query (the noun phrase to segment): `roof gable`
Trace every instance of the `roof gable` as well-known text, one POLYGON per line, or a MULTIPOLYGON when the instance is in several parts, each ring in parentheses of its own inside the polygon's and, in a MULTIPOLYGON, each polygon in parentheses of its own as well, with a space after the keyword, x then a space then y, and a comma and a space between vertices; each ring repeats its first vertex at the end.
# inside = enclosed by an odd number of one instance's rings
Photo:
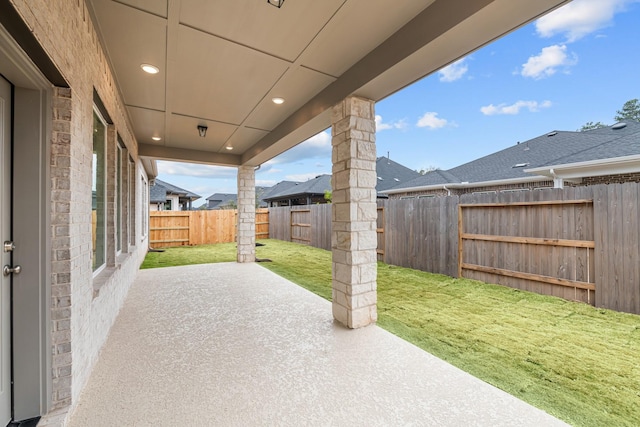
MULTIPOLYGON (((172 194, 177 195, 180 197, 190 198, 192 200, 198 200, 201 196, 161 180, 156 178, 155 181, 155 185, 151 188, 159 187, 164 189, 166 194, 172 194)), ((159 195, 159 189, 158 192, 159 195)))
POLYGON ((419 173, 404 166, 386 157, 379 157, 376 161, 377 184, 376 189, 378 192, 395 187, 401 183, 405 183, 414 179, 420 176, 419 173))

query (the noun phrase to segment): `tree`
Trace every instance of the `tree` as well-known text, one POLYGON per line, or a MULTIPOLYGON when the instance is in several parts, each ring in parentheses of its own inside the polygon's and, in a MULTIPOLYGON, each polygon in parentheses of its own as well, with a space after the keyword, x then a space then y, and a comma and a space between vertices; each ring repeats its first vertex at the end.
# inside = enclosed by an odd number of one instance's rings
POLYGON ((330 190, 325 190, 324 194, 324 198, 327 203, 331 203, 332 201, 332 191, 330 190))
POLYGON ((422 175, 424 175, 430 172, 437 170, 441 169, 440 168, 435 166, 428 166, 425 168, 423 168, 415 171, 422 175))
POLYGON ((632 99, 623 104, 622 110, 618 110, 614 120, 618 122, 626 120, 631 120, 640 121, 640 101, 637 99, 632 99))
POLYGON ((590 121, 586 123, 577 131, 585 131, 602 128, 609 126, 603 123, 599 121, 594 123, 590 121))
POLYGON ((230 210, 237 209, 237 202, 234 200, 229 200, 226 204, 220 207, 220 209, 226 210, 230 210))

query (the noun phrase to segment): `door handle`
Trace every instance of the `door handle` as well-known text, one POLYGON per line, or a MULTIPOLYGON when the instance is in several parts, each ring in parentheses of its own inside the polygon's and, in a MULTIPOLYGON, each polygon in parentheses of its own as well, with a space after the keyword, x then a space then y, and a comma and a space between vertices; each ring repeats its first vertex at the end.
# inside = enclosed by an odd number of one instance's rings
POLYGON ((19 265, 14 266, 16 267, 10 267, 9 265, 5 265, 3 269, 3 275, 6 276, 10 275, 11 274, 16 274, 16 275, 21 273, 21 266, 19 265))

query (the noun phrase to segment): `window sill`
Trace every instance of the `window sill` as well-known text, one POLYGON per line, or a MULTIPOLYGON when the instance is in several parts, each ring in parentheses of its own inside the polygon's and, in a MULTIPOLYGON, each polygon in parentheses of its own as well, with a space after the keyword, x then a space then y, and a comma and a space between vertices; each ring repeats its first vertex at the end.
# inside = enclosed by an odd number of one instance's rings
POLYGON ((93 299, 95 300, 100 294, 101 289, 107 284, 112 277, 116 271, 120 270, 122 264, 123 264, 131 257, 131 253, 122 253, 116 256, 116 266, 108 266, 106 267, 96 275, 93 278, 93 299))

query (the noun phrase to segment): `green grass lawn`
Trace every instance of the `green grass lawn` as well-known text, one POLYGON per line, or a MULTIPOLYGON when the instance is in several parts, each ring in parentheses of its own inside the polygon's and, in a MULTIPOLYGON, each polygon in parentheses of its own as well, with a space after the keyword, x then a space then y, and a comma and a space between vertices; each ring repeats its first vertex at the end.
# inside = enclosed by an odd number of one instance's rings
MULTIPOLYGON (((575 426, 640 426, 640 316, 593 308, 587 305, 464 279, 458 279, 378 263, 378 325, 479 378, 575 426)), ((274 261, 261 265, 327 299, 331 299, 331 252, 278 240, 263 240, 266 246, 257 248, 257 256, 274 261)), ((141 268, 235 260, 235 243, 170 249, 163 253, 150 253, 141 268)))

